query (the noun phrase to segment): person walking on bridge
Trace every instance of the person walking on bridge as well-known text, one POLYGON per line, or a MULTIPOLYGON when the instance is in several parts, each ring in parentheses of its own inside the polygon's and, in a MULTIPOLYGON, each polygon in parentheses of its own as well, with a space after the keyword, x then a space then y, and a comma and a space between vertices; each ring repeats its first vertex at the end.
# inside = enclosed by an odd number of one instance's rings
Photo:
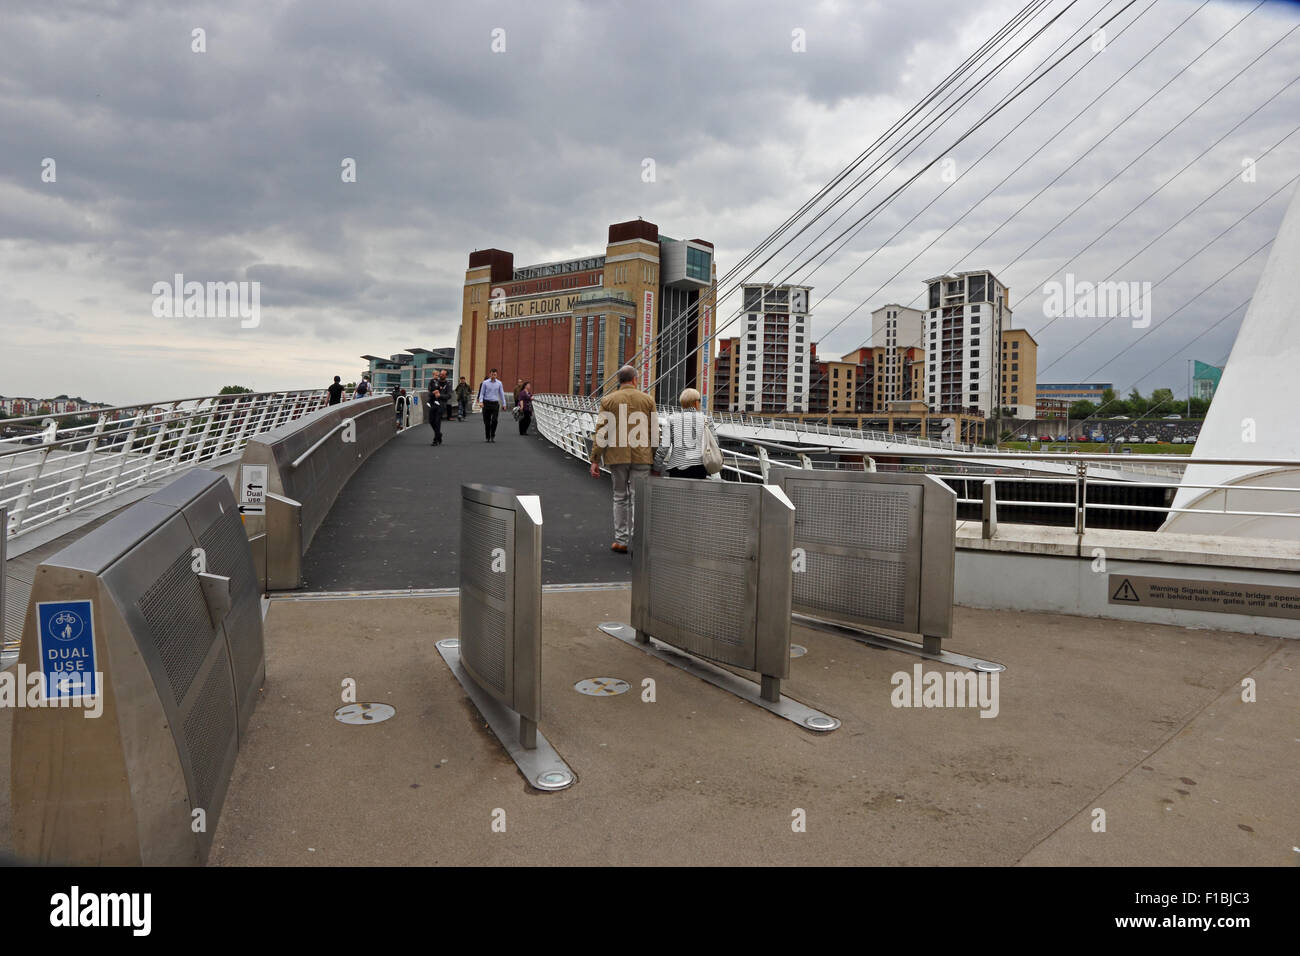
POLYGON ((608 468, 612 474, 614 540, 610 550, 620 553, 628 553, 634 527, 633 481, 636 476, 650 473, 659 441, 656 408, 653 398, 636 387, 636 370, 631 366, 623 366, 618 373, 619 388, 602 398, 599 417, 592 445, 590 475, 599 479, 601 462, 608 468))
POLYGON ((451 381, 447 376, 446 369, 442 369, 439 374, 437 381, 437 386, 439 393, 439 409, 440 419, 446 421, 450 416, 450 404, 454 396, 454 389, 451 381))
POLYGON ((694 388, 687 388, 681 394, 679 400, 682 411, 667 415, 662 436, 663 442, 655 454, 655 470, 676 478, 708 479, 709 474, 703 462, 703 444, 704 432, 710 428, 700 408, 702 394, 694 388))
POLYGON ((482 410, 486 441, 491 443, 495 441, 495 437, 500 410, 505 400, 505 396, 503 384, 497 377, 497 369, 493 368, 490 372, 489 377, 482 382, 478 391, 478 400, 482 406, 482 410))
POLYGON ((341 384, 340 376, 335 375, 333 382, 327 389, 329 397, 328 400, 328 405, 332 406, 341 403, 344 388, 341 384))
POLYGON ((433 430, 434 436, 431 446, 441 445, 442 441, 441 425, 442 419, 441 389, 445 387, 445 383, 441 383, 435 378, 430 380, 428 388, 428 403, 427 410, 430 425, 433 430))
POLYGON ((468 383, 465 376, 461 376, 455 390, 455 395, 458 407, 458 421, 464 421, 467 416, 468 412, 471 393, 471 388, 468 383))
POLYGON ((518 412, 519 432, 521 436, 526 436, 532 419, 532 394, 529 381, 524 381, 515 396, 516 408, 518 412))

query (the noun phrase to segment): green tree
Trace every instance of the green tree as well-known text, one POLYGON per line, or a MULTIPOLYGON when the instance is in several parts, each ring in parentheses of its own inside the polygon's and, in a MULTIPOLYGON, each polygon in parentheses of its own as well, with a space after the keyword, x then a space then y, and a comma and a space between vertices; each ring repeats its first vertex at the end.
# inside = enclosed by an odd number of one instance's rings
POLYGON ((1133 417, 1140 417, 1146 414, 1151 405, 1150 401, 1142 396, 1138 388, 1135 385, 1131 390, 1127 400, 1127 405, 1130 412, 1133 417))
POLYGON ((1177 413, 1179 409, 1179 404, 1175 398, 1172 390, 1168 388, 1160 388, 1153 390, 1151 396, 1151 411, 1164 415, 1177 413))
POLYGON ((1071 419, 1082 419, 1091 417, 1097 413, 1098 406, 1091 402, 1086 400, 1082 400, 1072 403, 1069 408, 1068 417, 1071 419))
POLYGON ((220 395, 233 394, 249 393, 253 391, 253 389, 247 387, 236 385, 227 385, 222 387, 219 393, 220 395))

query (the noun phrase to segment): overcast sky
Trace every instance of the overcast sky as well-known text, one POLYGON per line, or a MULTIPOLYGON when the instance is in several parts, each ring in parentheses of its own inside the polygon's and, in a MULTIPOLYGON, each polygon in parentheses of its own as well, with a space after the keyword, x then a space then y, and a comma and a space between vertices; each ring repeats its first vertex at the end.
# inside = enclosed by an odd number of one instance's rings
MULTIPOLYGON (((6 2, 0 15, 0 394, 48 396, 63 392, 116 403, 211 393, 228 383, 273 390, 355 378, 363 355, 454 345, 468 252, 493 245, 514 252, 516 265, 603 252, 608 223, 644 216, 670 236, 714 241, 720 273, 726 272, 1023 7, 1015 2, 662 3, 186 2, 6 2), (239 318, 153 316, 154 285, 181 272, 187 281, 259 281, 260 325, 242 329, 239 318), (355 160, 357 182, 343 182, 343 160, 355 160)), ((991 105, 1128 0, 1055 0, 1013 42, 1018 45, 1056 13, 1061 18, 907 157, 892 156, 851 214, 799 256, 841 205, 755 276, 813 284, 813 336, 826 356, 867 343, 871 309, 888 302, 921 305, 922 280, 951 270, 992 269, 1011 289, 1016 321, 1039 339, 1039 381, 1101 380, 1185 392, 1186 358, 1222 362, 1244 311, 1223 317, 1251 295, 1268 249, 1211 286, 1275 233, 1300 167, 1300 93, 1300 30, 1295 3, 1136 1, 1110 26, 1102 52, 1090 42, 958 146, 952 145, 991 105), (1156 282, 1150 329, 1122 320, 1044 317, 1042 285, 1071 271, 1078 281, 1156 282), (875 214, 841 250, 799 270, 795 267, 926 164, 946 157, 875 214), (1145 245, 1206 199, 1202 207, 1128 263, 1145 245), (1188 164, 1192 165, 1127 219, 1120 219, 1188 164), (1280 43, 1216 96, 1212 94, 1279 39, 1280 43), (1244 159, 1258 159, 1251 182, 1242 182, 1244 159)))

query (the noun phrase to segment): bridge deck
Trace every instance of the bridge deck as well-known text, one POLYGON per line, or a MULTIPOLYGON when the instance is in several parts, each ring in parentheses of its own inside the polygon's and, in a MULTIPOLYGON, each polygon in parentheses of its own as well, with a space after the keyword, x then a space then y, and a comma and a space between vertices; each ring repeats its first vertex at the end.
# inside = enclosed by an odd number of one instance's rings
POLYGON ((457 587, 461 484, 466 483, 496 484, 540 496, 543 516, 543 583, 608 582, 630 579, 630 558, 608 550, 613 539, 610 478, 592 479, 577 462, 534 433, 521 438, 512 417, 503 414, 495 443, 486 444, 480 417, 443 423, 444 444, 431 448, 432 430, 428 425, 407 430, 376 452, 349 481, 313 540, 303 562, 304 588, 329 591, 457 587))

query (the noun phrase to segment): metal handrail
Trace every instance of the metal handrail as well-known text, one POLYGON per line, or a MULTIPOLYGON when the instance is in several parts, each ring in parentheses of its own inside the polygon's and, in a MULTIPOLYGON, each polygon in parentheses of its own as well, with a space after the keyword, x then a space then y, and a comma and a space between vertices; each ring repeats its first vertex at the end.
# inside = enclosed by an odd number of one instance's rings
POLYGON ((352 422, 372 412, 379 411, 391 411, 393 406, 385 405, 378 405, 361 412, 354 417, 346 418, 331 429, 288 465, 290 470, 295 470, 332 436, 352 422))
POLYGON ((160 477, 241 452, 249 439, 325 406, 329 397, 324 389, 232 393, 95 409, 95 422, 60 429, 59 420, 90 417, 81 411, 4 420, 5 425, 38 423, 42 429, 39 433, 0 439, 0 504, 10 509, 4 534, 11 539, 49 524, 65 516, 160 477))
MULTIPOLYGON (((773 419, 757 419, 732 413, 714 413, 707 416, 713 423, 760 429, 837 435, 908 445, 917 448, 861 449, 825 445, 793 446, 763 438, 732 434, 724 437, 764 450, 834 452, 939 461, 939 467, 925 469, 939 477, 983 479, 1011 484, 1028 482, 1073 485, 1076 489, 1074 501, 1032 501, 992 498, 992 506, 1069 508, 1076 513, 1075 527, 1078 534, 1086 531, 1088 510, 1212 514, 1246 517, 1300 517, 1300 508, 1295 512, 1271 512, 1227 509, 1227 493, 1274 492, 1300 493, 1300 488, 1274 485, 1251 485, 1180 481, 1187 465, 1246 465, 1258 468, 1300 468, 1300 459, 1254 459, 1181 456, 1173 468, 1167 456, 1070 452, 1065 453, 997 451, 948 443, 938 443, 886 433, 871 433, 832 426, 809 427, 773 419), (1180 488, 1225 491, 1221 508, 1196 508, 1087 502, 1087 485, 1168 488, 1171 481, 1127 480, 1112 477, 1116 472, 1171 477, 1180 488), (1018 461, 1051 463, 1068 467, 1068 473, 1012 475, 964 472, 965 462, 1002 470, 1018 461), (949 474, 942 463, 964 471, 949 474)), ((576 457, 585 458, 587 446, 583 436, 594 431, 594 417, 600 410, 595 399, 580 396, 542 395, 534 397, 535 416, 542 436, 576 457)), ((770 467, 796 468, 800 466, 763 455, 756 457, 724 447, 724 471, 765 482, 770 467), (759 462, 761 474, 740 466, 751 460, 759 462)), ((957 498, 961 504, 985 504, 984 499, 957 498)), ((814 467, 836 467, 838 463, 808 462, 814 467)), ((675 409, 658 406, 658 414, 668 414, 675 409)), ((881 471, 892 466, 877 464, 881 471)), ((894 465, 899 468, 920 466, 894 465)))

